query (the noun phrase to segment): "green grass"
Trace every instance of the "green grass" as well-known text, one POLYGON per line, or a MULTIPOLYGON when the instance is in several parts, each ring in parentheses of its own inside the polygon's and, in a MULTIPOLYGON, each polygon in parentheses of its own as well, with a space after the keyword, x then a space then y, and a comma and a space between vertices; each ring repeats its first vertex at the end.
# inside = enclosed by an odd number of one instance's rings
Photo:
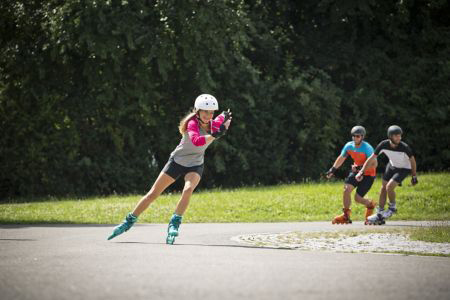
POLYGON ((375 251, 375 253, 392 254, 402 255, 407 256, 423 256, 442 257, 450 257, 450 255, 446 254, 438 253, 427 253, 408 251, 375 251))
MULTIPOLYGON (((253 187, 225 190, 217 189, 200 192, 193 195, 188 211, 185 215, 184 222, 273 222, 296 221, 328 221, 341 212, 343 181, 336 181, 327 183, 313 183, 282 185, 266 187, 253 187)), ((127 212, 133 209, 141 195, 99 197, 83 199, 59 199, 49 198, 36 201, 14 200, 0 204, 0 223, 6 224, 35 223, 60 223, 115 224, 121 221, 127 212)), ((404 182, 403 187, 397 188, 397 200, 398 214, 394 216, 392 220, 450 220, 450 173, 419 174, 420 184, 412 188, 409 184, 409 177, 404 182)), ((180 196, 179 194, 164 194, 154 202, 140 218, 140 223, 166 223, 170 217, 180 196)), ((365 208, 361 205, 353 203, 352 208, 352 219, 360 222, 363 218, 365 208)), ((377 200, 381 182, 379 176, 368 195, 369 198, 377 200)))
POLYGON ((411 240, 415 240, 428 242, 443 243, 450 243, 450 226, 435 226, 431 227, 415 229, 411 230, 410 235, 409 235, 411 240))

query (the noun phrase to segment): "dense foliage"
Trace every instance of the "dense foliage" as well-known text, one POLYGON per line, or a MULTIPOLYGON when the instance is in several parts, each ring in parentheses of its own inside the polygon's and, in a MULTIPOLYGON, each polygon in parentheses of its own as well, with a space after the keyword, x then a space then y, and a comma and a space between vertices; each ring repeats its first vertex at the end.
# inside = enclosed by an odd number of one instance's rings
POLYGON ((374 146, 386 136, 386 127, 395 123, 405 128, 405 141, 415 149, 420 170, 448 170, 450 163, 450 58, 450 6, 446 0, 426 1, 411 0, 391 1, 359 0, 253 1, 232 0, 228 1, 60 0, 36 1, 7 0, 0 2, 0 144, 0 197, 75 194, 79 195, 142 192, 148 189, 180 139, 177 129, 178 122, 191 107, 196 96, 201 93, 210 93, 218 97, 221 108, 232 108, 234 119, 229 134, 208 149, 203 187, 271 184, 319 177, 331 164, 349 137, 349 129, 356 124, 363 124, 368 132, 368 141, 374 146))

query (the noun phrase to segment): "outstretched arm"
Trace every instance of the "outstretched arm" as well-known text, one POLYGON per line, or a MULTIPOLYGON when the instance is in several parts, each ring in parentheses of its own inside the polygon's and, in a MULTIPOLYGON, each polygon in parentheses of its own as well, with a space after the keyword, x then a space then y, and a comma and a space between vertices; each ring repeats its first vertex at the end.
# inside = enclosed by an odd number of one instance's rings
POLYGON ((412 185, 416 185, 418 183, 416 171, 417 171, 417 167, 415 157, 413 156, 410 157, 411 167, 411 173, 412 177, 411 181, 412 185))
POLYGON ((367 168, 377 168, 378 164, 378 162, 376 158, 374 159, 370 161, 372 162, 369 162, 367 168))
POLYGON ((342 156, 338 156, 338 157, 333 165, 333 167, 335 167, 337 169, 342 166, 342 164, 345 162, 346 158, 347 157, 342 156))
POLYGON ((365 170, 376 165, 377 164, 376 160, 377 156, 374 152, 365 162, 360 171, 359 172, 359 173, 364 174, 365 170))
POLYGON ((414 156, 412 156, 410 157, 411 169, 411 174, 412 176, 416 176, 417 175, 416 172, 417 168, 416 161, 414 156))
POLYGON ((345 162, 346 158, 345 156, 340 156, 342 155, 338 156, 333 165, 330 169, 326 174, 327 178, 331 178, 334 174, 337 169, 345 162))

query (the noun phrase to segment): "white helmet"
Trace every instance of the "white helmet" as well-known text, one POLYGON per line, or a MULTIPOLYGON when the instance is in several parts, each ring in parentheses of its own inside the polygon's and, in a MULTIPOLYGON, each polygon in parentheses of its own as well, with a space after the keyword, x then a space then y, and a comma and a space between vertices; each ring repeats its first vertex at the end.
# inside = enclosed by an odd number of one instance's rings
POLYGON ((211 95, 207 94, 201 94, 196 98, 194 107, 196 111, 201 110, 218 110, 218 103, 215 97, 211 95))

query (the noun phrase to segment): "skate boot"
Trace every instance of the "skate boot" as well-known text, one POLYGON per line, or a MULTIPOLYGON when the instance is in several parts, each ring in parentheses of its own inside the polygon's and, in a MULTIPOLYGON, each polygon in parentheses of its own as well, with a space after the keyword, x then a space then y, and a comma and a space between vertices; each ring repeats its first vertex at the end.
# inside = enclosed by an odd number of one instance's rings
POLYGON ((389 209, 383 213, 383 218, 386 219, 390 218, 391 216, 397 212, 397 209, 394 207, 389 207, 389 209))
POLYGON ((371 199, 371 203, 369 207, 366 207, 365 218, 365 224, 367 224, 367 221, 368 217, 372 215, 374 210, 376 206, 376 202, 372 200, 371 199))
POLYGON ((137 221, 138 217, 134 216, 130 211, 126 217, 123 222, 119 225, 115 227, 113 232, 108 238, 108 240, 110 240, 115 237, 129 230, 134 224, 137 221))
POLYGON ((351 213, 351 209, 347 209, 343 208, 343 211, 344 213, 335 217, 332 221, 332 224, 351 224, 352 222, 351 218, 350 220, 351 213))
POLYGON ((375 214, 372 214, 374 215, 368 217, 366 223, 365 221, 365 225, 381 225, 385 224, 385 221, 383 216, 384 210, 378 210, 379 211, 375 214))
POLYGON ((175 214, 174 213, 170 220, 168 228, 168 234, 166 239, 166 243, 169 244, 173 244, 175 240, 175 237, 177 237, 180 224, 181 224, 182 216, 175 214))

